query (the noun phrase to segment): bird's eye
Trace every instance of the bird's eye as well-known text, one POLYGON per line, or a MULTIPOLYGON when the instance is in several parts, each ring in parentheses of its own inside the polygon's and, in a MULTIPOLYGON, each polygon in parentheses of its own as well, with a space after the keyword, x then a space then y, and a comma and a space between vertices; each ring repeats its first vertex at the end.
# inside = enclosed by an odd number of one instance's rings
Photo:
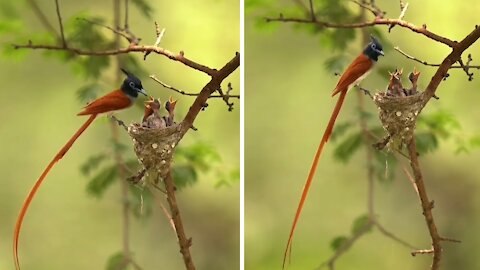
POLYGON ((376 49, 376 47, 375 43, 372 43, 371 47, 372 49, 376 49))
POLYGON ((135 86, 133 82, 129 82, 129 86, 133 88, 135 88, 135 86))

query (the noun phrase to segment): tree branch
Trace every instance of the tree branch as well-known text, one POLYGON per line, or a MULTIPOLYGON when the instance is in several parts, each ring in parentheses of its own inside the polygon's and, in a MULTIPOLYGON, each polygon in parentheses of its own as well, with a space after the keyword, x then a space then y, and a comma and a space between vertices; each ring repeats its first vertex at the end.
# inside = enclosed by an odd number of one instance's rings
POLYGON ((165 185, 167 194, 167 201, 170 207, 171 211, 172 219, 175 225, 176 232, 179 242, 180 248, 180 252, 182 253, 185 265, 187 270, 194 270, 195 268, 189 249, 192 244, 192 239, 186 237, 185 231, 176 199, 175 192, 175 186, 171 175, 171 171, 169 170, 164 180, 165 185))
MULTIPOLYGON (((434 206, 434 202, 429 200, 424 183, 422 174, 418 159, 418 154, 416 146, 415 138, 413 136, 408 145, 408 150, 410 157, 410 162, 414 176, 414 178, 420 199, 424 217, 432 240, 432 244, 433 262, 431 268, 433 270, 435 270, 439 268, 441 258, 442 254, 441 242, 441 238, 438 232, 432 213, 432 209, 434 206)), ((412 253, 413 254, 419 251, 412 253)))
POLYGON ((426 25, 419 27, 413 24, 403 20, 395 19, 390 19, 378 18, 378 17, 371 21, 362 22, 356 23, 335 23, 323 21, 300 18, 287 18, 280 16, 275 18, 269 17, 265 18, 267 22, 280 22, 291 23, 310 24, 314 24, 322 28, 359 28, 370 27, 378 25, 387 25, 385 26, 397 25, 401 27, 409 29, 414 32, 421 34, 431 39, 444 44, 452 48, 453 48, 458 44, 456 42, 427 30, 426 25))
POLYGON ((141 53, 150 52, 165 56, 172 60, 182 63, 187 66, 194 69, 202 72, 210 76, 215 75, 217 71, 204 65, 200 64, 185 57, 183 53, 175 54, 165 49, 158 47, 152 46, 134 45, 124 48, 101 51, 94 51, 68 47, 64 48, 60 46, 50 45, 43 45, 25 44, 23 45, 13 44, 14 49, 36 49, 47 50, 68 51, 78 55, 85 55, 98 56, 113 55, 124 54, 132 52, 139 52, 141 53))
POLYGON ((56 30, 53 26, 49 21, 45 14, 43 12, 34 0, 27 0, 33 11, 39 19, 40 21, 47 30, 48 31, 59 38, 58 34, 56 30))

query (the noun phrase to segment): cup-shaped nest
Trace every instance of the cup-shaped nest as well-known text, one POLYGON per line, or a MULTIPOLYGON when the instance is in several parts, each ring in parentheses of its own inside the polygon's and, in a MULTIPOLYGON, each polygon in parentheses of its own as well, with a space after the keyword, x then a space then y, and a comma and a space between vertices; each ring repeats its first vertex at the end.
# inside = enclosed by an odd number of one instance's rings
POLYGON ((385 92, 381 92, 374 95, 374 101, 379 110, 379 117, 382 123, 383 127, 387 132, 391 140, 399 140, 403 142, 409 141, 413 136, 416 125, 417 118, 423 106, 422 97, 423 93, 417 93, 413 95, 401 97, 389 96, 385 92))
POLYGON ((170 168, 175 148, 181 138, 180 131, 180 125, 174 124, 171 126, 160 129, 144 127, 139 124, 134 123, 128 127, 128 134, 132 137, 134 145, 134 150, 139 160, 148 172, 154 172, 160 176, 163 180, 170 168))

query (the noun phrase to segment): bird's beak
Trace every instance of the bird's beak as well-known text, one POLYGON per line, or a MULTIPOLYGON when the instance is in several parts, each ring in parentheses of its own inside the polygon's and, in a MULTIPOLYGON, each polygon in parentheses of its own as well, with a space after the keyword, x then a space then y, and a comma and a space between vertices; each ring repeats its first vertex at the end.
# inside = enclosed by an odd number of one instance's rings
POLYGON ((144 94, 142 95, 148 96, 148 95, 144 89, 142 87, 139 91, 139 93, 144 94))
POLYGON ((385 55, 383 51, 384 50, 378 50, 378 53, 382 55, 383 57, 385 55))

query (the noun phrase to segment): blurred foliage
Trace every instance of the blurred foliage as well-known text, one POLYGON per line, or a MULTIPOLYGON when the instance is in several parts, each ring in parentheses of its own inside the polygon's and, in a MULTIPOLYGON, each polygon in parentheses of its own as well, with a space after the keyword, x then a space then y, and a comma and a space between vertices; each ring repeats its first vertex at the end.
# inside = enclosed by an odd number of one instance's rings
MULTIPOLYGON (((199 173, 207 174, 212 173, 216 176, 217 182, 214 187, 229 186, 234 182, 238 182, 240 177, 239 169, 227 172, 220 169, 225 166, 221 161, 221 157, 213 145, 199 141, 186 146, 180 145, 176 148, 175 159, 172 170, 172 174, 177 190, 193 185, 198 181, 199 173)), ((101 198, 118 177, 118 166, 115 162, 112 155, 108 155, 108 153, 100 153, 90 156, 80 167, 81 172, 89 178, 87 186, 87 193, 97 198, 101 198), (110 164, 104 165, 108 160, 110 164)), ((132 186, 131 189, 132 194, 135 198, 134 205, 131 209, 136 217, 148 216, 151 213, 153 201, 149 192, 144 192, 142 187, 132 186)), ((142 169, 136 158, 131 158, 124 163, 125 167, 128 171, 129 176, 133 176, 135 172, 142 169)), ((122 151, 128 148, 125 145, 117 143, 117 147, 122 151)), ((127 179, 121 179, 123 182, 127 179)))
POLYGON ((334 238, 330 241, 330 246, 333 251, 337 251, 348 239, 348 237, 344 236, 338 236, 334 238))
POLYGON ((118 252, 114 254, 108 259, 107 264, 105 269, 108 270, 122 270, 127 269, 127 265, 125 263, 125 259, 126 259, 123 253, 124 252, 118 252))
POLYGON ((352 224, 351 231, 352 234, 357 234, 361 231, 367 226, 371 223, 370 219, 368 215, 369 214, 363 214, 355 219, 352 224))
POLYGON ((153 10, 152 6, 150 5, 148 1, 144 0, 132 0, 132 3, 141 11, 143 15, 150 19, 152 18, 152 14, 153 10))

